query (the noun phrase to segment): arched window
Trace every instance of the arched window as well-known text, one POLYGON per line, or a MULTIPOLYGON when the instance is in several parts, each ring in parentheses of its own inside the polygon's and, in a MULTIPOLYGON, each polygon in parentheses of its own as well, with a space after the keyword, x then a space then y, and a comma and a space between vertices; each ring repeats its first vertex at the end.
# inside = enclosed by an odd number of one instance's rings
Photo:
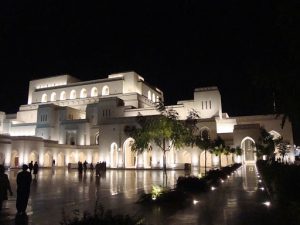
POLYGON ((80 93, 80 98, 86 98, 87 97, 87 93, 86 89, 83 88, 80 93))
POLYGON ((94 86, 91 90, 91 97, 95 97, 98 96, 98 89, 95 87, 94 86))
POLYGON ((54 91, 51 95, 51 101, 56 101, 56 93, 54 91))
POLYGON ((76 99, 76 91, 74 90, 73 89, 70 93, 70 99, 76 99))
POLYGON ((205 140, 210 139, 209 130, 208 129, 205 129, 201 130, 201 138, 203 139, 207 139, 205 140))
POLYGON ((110 95, 109 94, 109 88, 106 84, 102 89, 102 96, 110 95))
POLYGON ((149 89, 148 94, 148 99, 151 100, 151 91, 149 89))
POLYGON ((60 100, 66 100, 66 92, 64 91, 63 90, 60 94, 60 100))
POLYGON ((43 94, 42 97, 41 102, 47 102, 47 94, 43 94))

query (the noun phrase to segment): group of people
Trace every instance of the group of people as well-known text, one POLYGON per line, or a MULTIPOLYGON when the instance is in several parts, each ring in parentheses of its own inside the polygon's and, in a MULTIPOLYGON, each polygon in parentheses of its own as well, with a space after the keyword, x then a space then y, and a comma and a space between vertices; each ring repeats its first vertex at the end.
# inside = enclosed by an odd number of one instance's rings
MULTIPOLYGON (((35 172, 34 166, 33 164, 33 166, 29 173, 29 171, 27 170, 31 168, 26 164, 25 163, 22 167, 22 171, 17 174, 17 191, 16 206, 18 214, 19 215, 25 214, 28 202, 30 192, 30 188, 32 180, 31 171, 33 169, 35 172)), ((8 191, 12 197, 14 195, 13 194, 8 176, 5 172, 5 167, 2 165, 0 165, 0 210, 1 212, 3 202, 8 199, 8 191)), ((38 170, 38 166, 35 174, 36 177, 36 175, 38 170)))
MULTIPOLYGON (((101 172, 102 171, 106 171, 106 163, 105 161, 103 162, 97 162, 95 166, 96 174, 96 176, 99 176, 101 172)), ((88 165, 87 161, 85 160, 83 164, 80 160, 78 163, 78 171, 80 175, 83 171, 85 173, 87 171, 88 165)), ((91 162, 89 167, 92 173, 94 171, 94 167, 93 162, 92 164, 91 162)))
POLYGON ((36 179, 37 175, 39 168, 38 164, 36 161, 33 165, 33 161, 31 161, 28 165, 28 167, 31 174, 33 170, 34 177, 35 177, 36 179))

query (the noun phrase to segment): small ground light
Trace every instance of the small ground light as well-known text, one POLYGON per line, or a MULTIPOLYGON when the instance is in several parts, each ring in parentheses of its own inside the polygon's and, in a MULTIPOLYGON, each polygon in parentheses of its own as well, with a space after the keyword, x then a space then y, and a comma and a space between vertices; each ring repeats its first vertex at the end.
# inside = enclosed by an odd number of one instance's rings
POLYGON ((263 191, 265 190, 264 187, 259 188, 263 191))
POLYGON ((213 185, 211 188, 212 192, 213 191, 216 189, 213 185))
POLYGON ((257 180, 261 183, 263 181, 261 180, 257 180))
POLYGON ((272 204, 271 203, 270 201, 265 201, 267 202, 262 203, 268 207, 272 204))
POLYGON ((200 202, 197 200, 193 200, 193 204, 195 205, 200 202))
POLYGON ((227 178, 231 178, 230 177, 228 174, 227 178))
POLYGON ((224 183, 224 180, 223 179, 219 180, 222 182, 220 183, 224 183))

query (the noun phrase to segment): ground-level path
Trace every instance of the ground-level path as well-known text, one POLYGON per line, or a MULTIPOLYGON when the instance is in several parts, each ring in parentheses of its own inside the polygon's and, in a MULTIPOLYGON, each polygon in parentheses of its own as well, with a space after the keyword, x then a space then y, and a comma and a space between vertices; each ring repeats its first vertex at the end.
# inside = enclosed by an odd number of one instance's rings
MULTIPOLYGON (((158 207, 145 208, 136 203, 141 193, 149 193, 153 184, 159 185, 163 184, 163 175, 161 171, 141 170, 107 170, 101 177, 97 177, 89 171, 81 176, 79 176, 77 170, 57 169, 42 169, 31 185, 31 193, 27 211, 27 225, 58 225, 62 219, 62 214, 70 215, 78 209, 81 213, 85 210, 92 212, 97 199, 106 209, 111 209, 113 214, 122 213, 144 217, 147 224, 160 225, 185 225, 189 224, 214 225, 258 225, 277 224, 273 221, 272 210, 272 205, 267 207, 264 203, 269 200, 266 190, 262 190, 263 182, 258 175, 254 165, 244 165, 235 172, 218 187, 214 190, 196 197, 194 203, 185 208, 176 210, 168 208, 158 207)), ((24 224, 24 220, 20 222, 20 218, 16 216, 15 202, 16 194, 16 177, 18 170, 12 170, 7 172, 14 192, 14 196, 9 198, 0 214, 0 225, 24 224)), ((168 182, 170 186, 175 184, 178 177, 184 175, 183 171, 168 171, 168 182)))

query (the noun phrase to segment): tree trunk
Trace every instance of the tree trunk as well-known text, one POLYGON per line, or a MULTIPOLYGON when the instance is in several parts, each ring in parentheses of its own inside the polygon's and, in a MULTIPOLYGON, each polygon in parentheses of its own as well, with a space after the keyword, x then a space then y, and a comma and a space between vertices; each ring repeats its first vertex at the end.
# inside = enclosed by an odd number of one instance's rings
POLYGON ((219 166, 221 170, 221 153, 219 156, 219 166))
POLYGON ((165 143, 165 139, 163 139, 163 170, 165 174, 166 172, 166 150, 165 145, 166 147, 165 143))

